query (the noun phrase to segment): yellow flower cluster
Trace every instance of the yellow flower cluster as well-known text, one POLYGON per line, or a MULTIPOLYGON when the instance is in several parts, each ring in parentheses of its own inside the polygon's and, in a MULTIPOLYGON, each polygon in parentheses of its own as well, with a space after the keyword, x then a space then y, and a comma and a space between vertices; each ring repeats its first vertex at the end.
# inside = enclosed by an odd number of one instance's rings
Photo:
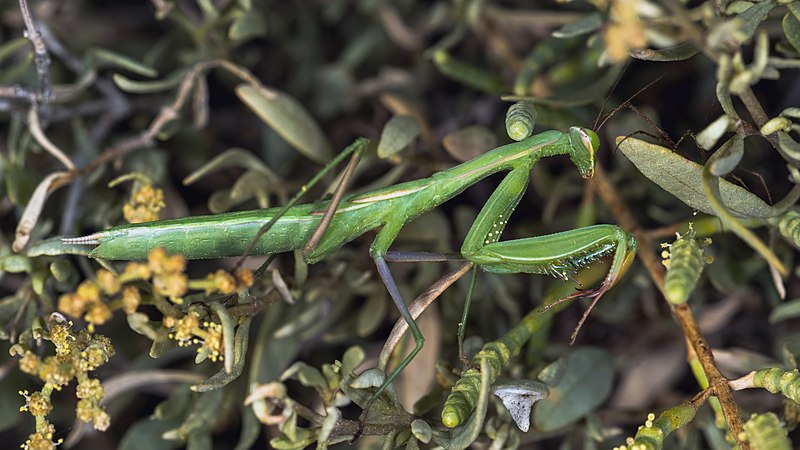
POLYGON ((55 347, 55 354, 43 358, 19 343, 12 347, 12 354, 20 354, 19 365, 21 371, 37 377, 45 383, 41 391, 30 394, 26 391, 19 392, 27 401, 19 410, 27 411, 36 418, 36 432, 30 435, 22 447, 29 450, 52 449, 60 442, 53 442, 54 428, 45 418, 52 410, 51 395, 53 391, 58 391, 74 379, 78 380, 77 396, 79 400, 76 412, 77 417, 84 421, 93 423, 94 428, 101 431, 107 429, 110 423, 109 416, 100 404, 105 392, 98 379, 89 378, 89 373, 108 361, 115 351, 107 337, 95 334, 86 329, 76 331, 72 329, 72 323, 67 321, 61 315, 55 314, 56 319, 40 337, 52 342, 55 347))
POLYGON ((191 345, 200 345, 197 352, 203 355, 214 362, 222 360, 223 346, 222 336, 223 336, 222 326, 215 322, 206 321, 201 324, 200 320, 201 318, 197 311, 191 311, 183 317, 179 319, 168 316, 164 317, 163 322, 164 326, 173 330, 169 335, 170 338, 178 341, 178 345, 183 347, 191 345))
POLYGON ((154 221, 159 219, 159 212, 165 206, 163 190, 154 188, 148 184, 144 184, 134 191, 129 202, 123 206, 123 213, 126 220, 130 223, 140 223, 154 221))

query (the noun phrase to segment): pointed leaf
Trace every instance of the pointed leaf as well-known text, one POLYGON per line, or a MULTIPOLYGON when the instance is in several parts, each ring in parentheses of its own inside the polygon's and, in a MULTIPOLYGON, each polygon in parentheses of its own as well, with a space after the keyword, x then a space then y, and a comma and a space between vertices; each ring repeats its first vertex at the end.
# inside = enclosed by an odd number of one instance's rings
POLYGON ((650 61, 663 62, 679 61, 688 59, 699 53, 700 49, 691 42, 685 42, 675 46, 659 49, 634 49, 630 51, 630 56, 637 59, 650 61))
POLYGON ((420 134, 421 128, 416 119, 410 116, 402 115, 392 117, 383 128, 377 151, 379 158, 386 159, 392 157, 411 144, 416 137, 420 134))
POLYGON ((135 60, 128 56, 104 49, 98 49, 90 50, 90 54, 95 61, 95 67, 99 69, 110 67, 123 69, 137 74, 143 76, 152 78, 157 76, 158 72, 153 68, 145 64, 135 60))
POLYGON ((709 161, 709 169, 711 174, 718 177, 725 176, 734 170, 741 160, 744 154, 743 135, 738 132, 717 150, 709 161))
POLYGON ((266 123, 297 150, 310 159, 319 163, 324 163, 331 159, 332 153, 330 145, 318 124, 305 108, 294 98, 280 91, 263 88, 257 88, 241 83, 236 89, 236 93, 242 101, 266 123))
POLYGON ((769 13, 775 6, 774 0, 765 0, 751 6, 751 7, 738 15, 737 18, 742 21, 743 24, 740 29, 745 38, 742 42, 752 37, 758 27, 766 18, 769 13))
POLYGON ((116 85, 123 91, 131 93, 150 93, 166 91, 175 87, 181 82, 186 73, 186 69, 181 69, 173 72, 162 79, 151 81, 142 81, 130 79, 121 74, 117 73, 113 74, 112 78, 116 85))
MULTIPOLYGON (((682 201, 690 207, 707 214, 716 215, 704 192, 702 174, 703 166, 689 160, 666 148, 633 138, 617 137, 618 147, 643 175, 682 201)), ((780 212, 750 192, 721 178, 719 184, 722 198, 726 206, 735 216, 750 218, 767 218, 776 215, 780 212)))
POLYGON ((602 16, 598 11, 587 15, 584 17, 574 22, 565 25, 552 33, 552 36, 556 38, 567 38, 589 33, 597 30, 602 26, 603 22, 602 16))

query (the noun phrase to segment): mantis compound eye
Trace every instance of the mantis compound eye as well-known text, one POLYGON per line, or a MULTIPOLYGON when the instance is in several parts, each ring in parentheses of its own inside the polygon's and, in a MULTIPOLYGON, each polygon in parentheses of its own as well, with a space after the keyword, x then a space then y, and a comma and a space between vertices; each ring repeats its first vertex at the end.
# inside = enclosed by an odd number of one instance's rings
POLYGON ((579 129, 579 132, 581 140, 584 146, 589 152, 591 154, 595 153, 594 152, 593 144, 592 139, 586 131, 582 129, 579 129))

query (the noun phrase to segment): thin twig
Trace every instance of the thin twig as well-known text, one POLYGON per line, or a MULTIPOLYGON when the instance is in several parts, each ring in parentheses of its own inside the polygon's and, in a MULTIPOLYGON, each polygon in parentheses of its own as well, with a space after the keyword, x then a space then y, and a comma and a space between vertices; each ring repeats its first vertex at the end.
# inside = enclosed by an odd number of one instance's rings
POLYGON ((38 98, 43 114, 47 109, 47 105, 52 99, 52 89, 49 77, 49 67, 51 62, 47 48, 43 40, 40 32, 34 20, 30 11, 26 0, 19 0, 20 11, 26 27, 26 38, 30 40, 33 46, 34 52, 34 62, 37 70, 38 84, 38 98))

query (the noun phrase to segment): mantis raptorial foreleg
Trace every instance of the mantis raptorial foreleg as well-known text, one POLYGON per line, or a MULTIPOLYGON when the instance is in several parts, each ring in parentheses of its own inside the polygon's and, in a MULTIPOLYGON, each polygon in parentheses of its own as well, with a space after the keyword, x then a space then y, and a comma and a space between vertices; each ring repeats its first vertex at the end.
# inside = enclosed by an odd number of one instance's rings
MULTIPOLYGON (((465 241, 460 257, 488 271, 511 273, 541 273, 560 276, 616 249, 615 261, 620 258, 622 262, 614 265, 605 283, 598 290, 581 293, 598 298, 611 286, 624 269, 634 246, 616 233, 617 228, 589 228, 556 235, 503 242, 497 242, 508 217, 519 202, 528 183, 530 169, 541 157, 567 154, 585 179, 592 176, 599 142, 597 135, 590 130, 573 127, 567 132, 547 131, 495 149, 459 165, 426 178, 407 182, 365 193, 347 196, 343 194, 347 177, 337 191, 336 200, 298 205, 299 198, 339 162, 354 152, 353 167, 369 141, 360 139, 343 151, 335 160, 319 173, 285 207, 121 226, 80 238, 65 239, 66 243, 97 246, 89 254, 94 257, 119 260, 144 259, 153 248, 162 247, 169 253, 180 253, 190 259, 214 258, 247 254, 268 255, 303 249, 306 262, 312 264, 324 259, 346 243, 371 230, 380 229, 370 248, 370 253, 393 301, 411 330, 416 342, 415 349, 384 382, 375 395, 384 391, 420 350, 424 341, 411 313, 405 305, 387 264, 392 258, 388 251, 401 229, 410 221, 454 197, 470 186, 494 173, 510 171, 478 216, 465 241)), ((451 259, 451 255, 436 255, 419 253, 403 255, 400 260, 434 260, 451 259)))

